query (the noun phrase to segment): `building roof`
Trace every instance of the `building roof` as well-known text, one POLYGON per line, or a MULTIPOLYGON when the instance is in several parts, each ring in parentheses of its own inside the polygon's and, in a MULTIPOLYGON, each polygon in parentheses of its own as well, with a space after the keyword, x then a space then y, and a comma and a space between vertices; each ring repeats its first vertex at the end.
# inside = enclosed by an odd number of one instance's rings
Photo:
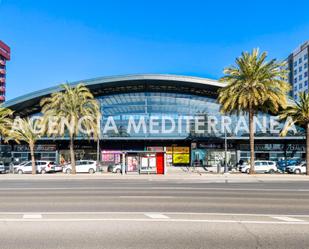
MULTIPOLYGON (((68 83, 73 86, 81 83, 85 84, 95 96, 107 95, 128 92, 141 92, 145 91, 160 92, 173 92, 186 93, 205 96, 216 97, 217 95, 217 90, 226 84, 210 79, 197 77, 174 75, 152 74, 141 74, 139 75, 126 75, 120 76, 102 77, 68 83)), ((18 114, 22 116, 28 115, 34 113, 39 112, 40 108, 39 103, 42 98, 50 95, 51 94, 62 90, 61 85, 52 87, 30 93, 5 102, 3 106, 13 109, 18 114)))

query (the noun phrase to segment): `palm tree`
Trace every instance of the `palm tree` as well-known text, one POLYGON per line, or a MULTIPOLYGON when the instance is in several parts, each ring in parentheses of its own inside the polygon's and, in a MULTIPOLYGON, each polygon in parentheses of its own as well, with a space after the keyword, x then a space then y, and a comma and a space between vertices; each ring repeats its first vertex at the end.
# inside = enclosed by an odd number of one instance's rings
POLYGON ((276 113, 283 107, 285 107, 287 102, 286 95, 290 88, 289 84, 285 81, 287 77, 287 71, 283 69, 286 63, 278 62, 274 59, 268 62, 266 61, 267 55, 266 51, 260 54, 258 49, 254 49, 251 53, 247 52, 243 52, 239 58, 235 60, 236 65, 228 67, 224 71, 225 76, 220 79, 222 82, 226 82, 227 86, 223 88, 219 91, 218 101, 221 105, 221 110, 223 113, 234 114, 246 114, 249 116, 250 160, 250 174, 254 174, 254 115, 260 111, 276 113))
POLYGON ((100 114, 98 102, 95 99, 89 89, 82 84, 72 87, 67 84, 62 85, 63 91, 54 93, 49 97, 42 99, 40 103, 42 107, 42 112, 44 115, 45 122, 49 123, 51 116, 59 120, 57 121, 64 119, 69 121, 70 127, 62 128, 64 127, 62 122, 58 122, 57 131, 55 135, 63 136, 68 133, 70 140, 70 153, 72 172, 74 174, 76 173, 76 169, 74 147, 74 140, 80 133, 79 121, 83 119, 82 125, 84 130, 92 131, 90 133, 86 134, 88 137, 93 136, 95 139, 98 135, 98 119, 100 114), (88 117, 87 120, 83 118, 88 117))
POLYGON ((39 126, 40 124, 39 125, 40 120, 38 119, 24 118, 23 119, 18 117, 15 120, 11 130, 6 139, 6 141, 13 140, 19 143, 22 141, 26 142, 28 145, 30 150, 32 165, 32 175, 36 174, 36 169, 35 160, 34 149, 36 141, 40 138, 43 132, 39 126))
POLYGON ((288 105, 281 113, 278 117, 282 120, 287 120, 288 118, 288 121, 283 129, 281 133, 282 137, 286 135, 290 127, 294 124, 304 128, 306 132, 305 131, 306 137, 306 174, 309 175, 309 121, 309 94, 304 92, 303 92, 299 94, 299 100, 295 100, 288 105))
POLYGON ((0 106, 0 131, 1 141, 2 139, 2 138, 7 136, 11 128, 12 123, 12 119, 11 117, 13 113, 13 111, 7 108, 0 106))

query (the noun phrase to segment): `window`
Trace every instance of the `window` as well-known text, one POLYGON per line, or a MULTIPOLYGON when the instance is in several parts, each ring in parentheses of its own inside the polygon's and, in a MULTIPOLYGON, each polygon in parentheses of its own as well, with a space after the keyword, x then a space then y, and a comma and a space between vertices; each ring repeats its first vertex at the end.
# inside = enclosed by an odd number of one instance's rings
POLYGON ((308 63, 307 62, 304 64, 304 68, 307 69, 308 67, 308 63))
POLYGON ((299 67, 299 72, 302 72, 302 66, 299 67))
POLYGON ((297 61, 294 62, 294 67, 297 67, 297 61))
POLYGON ((302 79, 302 75, 299 75, 299 81, 303 80, 302 79))
POLYGON ((299 64, 303 63, 302 62, 302 58, 299 58, 299 64))
POLYGON ((294 89, 294 91, 297 91, 297 86, 295 86, 294 89))
POLYGON ((294 83, 297 83, 297 78, 295 78, 294 81, 294 83))
POLYGON ((295 69, 294 71, 294 75, 296 75, 297 74, 297 70, 295 69))
POLYGON ((294 95, 294 99, 297 100, 297 95, 294 95))
POLYGON ((299 89, 303 88, 302 87, 302 83, 299 84, 299 89))
POLYGON ((308 75, 308 72, 305 72, 304 75, 305 79, 308 75))
POLYGON ((304 83, 305 86, 308 86, 308 81, 307 79, 304 83))
POLYGON ((308 58, 308 54, 305 54, 304 56, 304 60, 307 60, 308 58))

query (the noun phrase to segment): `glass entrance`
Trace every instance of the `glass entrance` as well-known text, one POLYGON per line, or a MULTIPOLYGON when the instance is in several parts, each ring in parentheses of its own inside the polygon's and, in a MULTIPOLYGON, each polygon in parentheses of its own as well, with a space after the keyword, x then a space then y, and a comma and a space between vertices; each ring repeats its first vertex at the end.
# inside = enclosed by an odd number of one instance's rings
MULTIPOLYGON (((207 166, 212 166, 212 167, 216 166, 217 167, 219 165, 224 166, 225 162, 225 151, 223 150, 207 150, 206 155, 206 162, 207 166)), ((227 164, 230 165, 235 165, 236 163, 236 152, 234 151, 227 151, 227 164)))

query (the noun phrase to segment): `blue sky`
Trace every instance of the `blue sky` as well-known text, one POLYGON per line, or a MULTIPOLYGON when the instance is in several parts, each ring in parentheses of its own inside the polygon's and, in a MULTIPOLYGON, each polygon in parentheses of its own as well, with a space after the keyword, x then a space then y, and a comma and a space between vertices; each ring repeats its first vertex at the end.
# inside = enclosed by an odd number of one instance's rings
POLYGON ((62 82, 79 80, 102 76, 141 73, 163 73, 199 76, 217 79, 222 75, 222 69, 233 63, 235 58, 244 50, 250 50, 254 47, 269 51, 269 57, 283 59, 302 42, 309 39, 309 2, 301 0, 296 1, 248 1, 200 1, 196 0, 186 1, 151 0, 109 1, 95 1, 21 0, 17 1, 0 0, 0 39, 9 44, 12 50, 12 59, 7 66, 7 100, 32 91, 55 85, 62 82))

